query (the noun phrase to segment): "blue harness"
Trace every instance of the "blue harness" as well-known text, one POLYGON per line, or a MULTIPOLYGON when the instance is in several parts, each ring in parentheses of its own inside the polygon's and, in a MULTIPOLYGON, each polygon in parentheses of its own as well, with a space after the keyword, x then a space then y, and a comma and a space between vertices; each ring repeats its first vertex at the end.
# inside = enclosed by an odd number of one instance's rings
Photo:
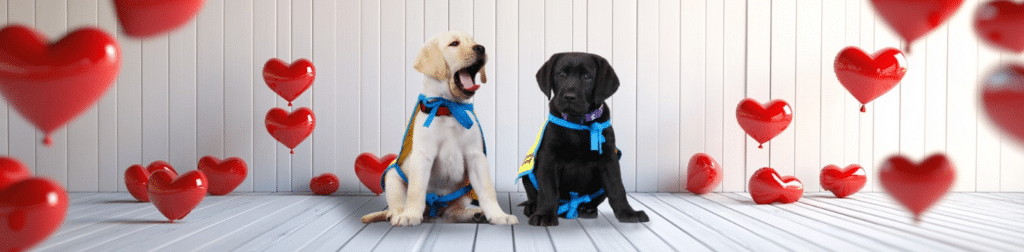
MULTIPOLYGON (((591 150, 604 154, 601 146, 606 140, 602 133, 607 128, 611 126, 610 121, 599 122, 588 125, 577 124, 549 114, 548 121, 562 127, 575 130, 584 130, 590 132, 591 150)), ((567 219, 574 219, 578 217, 578 208, 580 204, 588 203, 605 193, 603 188, 594 193, 581 195, 576 192, 569 192, 570 196, 570 200, 559 200, 558 215, 565 214, 567 219)), ((533 171, 535 167, 535 158, 538 151, 540 142, 546 130, 547 122, 542 127, 532 151, 528 156, 520 168, 520 172, 517 177, 516 181, 525 176, 528 177, 536 189, 539 190, 537 180, 533 171)), ((615 150, 621 160, 622 153, 618 149, 615 150)))
MULTIPOLYGON (((424 107, 432 109, 424 121, 423 127, 429 127, 441 106, 445 106, 450 110, 452 117, 464 127, 468 130, 473 126, 474 122, 479 123, 472 104, 470 103, 461 103, 449 100, 439 97, 426 97, 421 93, 418 98, 418 102, 410 118, 403 141, 403 146, 399 153, 401 157, 387 167, 383 174, 386 174, 389 170, 394 169, 403 180, 408 184, 408 179, 400 167, 405 155, 405 151, 412 151, 405 149, 406 141, 412 141, 409 131, 412 129, 415 118, 419 111, 418 106, 422 103, 424 107), (468 116, 472 113, 472 119, 468 116)), ((426 204, 430 209, 430 217, 437 217, 440 209, 448 206, 448 203, 472 191, 472 185, 467 185, 456 191, 443 196, 432 193, 426 194, 426 204)), ((381 176, 381 188, 385 188, 385 176, 381 176)), ((486 143, 484 143, 484 152, 486 155, 486 143)), ((481 127, 481 136, 483 136, 483 132, 481 127)))

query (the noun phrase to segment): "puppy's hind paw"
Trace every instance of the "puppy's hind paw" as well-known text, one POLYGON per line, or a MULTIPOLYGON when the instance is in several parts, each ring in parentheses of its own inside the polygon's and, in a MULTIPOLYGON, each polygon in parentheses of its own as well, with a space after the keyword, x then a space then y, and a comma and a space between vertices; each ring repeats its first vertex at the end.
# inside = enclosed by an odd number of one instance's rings
POLYGON ((412 226, 417 226, 421 224, 423 219, 423 215, 414 214, 410 215, 408 214, 403 214, 396 216, 392 217, 391 222, 393 226, 403 226, 407 227, 412 226))
POLYGON ((627 223, 631 223, 648 222, 649 218, 644 211, 640 210, 642 211, 627 212, 617 215, 616 218, 621 222, 627 223))
POLYGON ((578 211, 578 217, 584 219, 593 219, 597 218, 598 214, 598 209, 594 208, 581 207, 578 211))
POLYGON ((536 204, 532 202, 526 201, 518 205, 520 206, 524 206, 523 213, 526 216, 531 216, 536 210, 536 204))
POLYGON ((501 214, 500 216, 492 217, 486 217, 488 222, 493 225, 514 225, 518 224, 518 219, 516 216, 505 214, 501 214))
POLYGON ((530 216, 529 220, 529 224, 533 226, 558 226, 558 216, 550 214, 535 214, 530 216))

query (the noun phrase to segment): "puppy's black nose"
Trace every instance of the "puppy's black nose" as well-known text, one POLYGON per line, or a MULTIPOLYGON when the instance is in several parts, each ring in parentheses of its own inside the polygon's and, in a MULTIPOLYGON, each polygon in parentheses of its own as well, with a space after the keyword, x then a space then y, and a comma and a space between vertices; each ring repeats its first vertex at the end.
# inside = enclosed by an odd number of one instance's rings
POLYGON ((567 93, 562 96, 563 99, 568 102, 573 102, 577 97, 577 95, 572 93, 567 93))
POLYGON ((485 53, 485 47, 481 45, 475 45, 474 47, 473 45, 473 49, 477 54, 481 54, 485 53))

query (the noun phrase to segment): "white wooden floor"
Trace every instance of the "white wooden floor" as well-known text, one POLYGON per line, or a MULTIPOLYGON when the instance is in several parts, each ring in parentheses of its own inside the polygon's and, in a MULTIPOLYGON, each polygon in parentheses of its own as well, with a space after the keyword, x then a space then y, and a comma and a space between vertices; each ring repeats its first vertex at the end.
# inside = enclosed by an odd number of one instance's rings
POLYGON ((215 197, 210 195, 185 220, 169 223, 150 203, 137 203, 126 193, 73 193, 67 218, 61 229, 42 244, 35 247, 37 251, 411 251, 788 251, 1017 251, 1024 249, 1024 193, 953 193, 925 215, 923 223, 913 224, 909 215, 882 193, 859 193, 847 199, 836 199, 826 193, 807 194, 797 203, 785 205, 755 205, 745 193, 726 193, 701 196, 678 193, 633 193, 630 200, 634 208, 645 210, 651 219, 647 224, 617 223, 607 203, 603 205, 598 219, 560 220, 560 226, 545 228, 526 225, 521 207, 514 206, 526 199, 523 193, 500 193, 499 200, 504 208, 519 216, 521 224, 513 227, 469 224, 427 223, 417 227, 394 228, 384 223, 365 225, 358 220, 362 215, 385 208, 384 197, 356 196, 325 196, 274 194, 241 194, 215 197))

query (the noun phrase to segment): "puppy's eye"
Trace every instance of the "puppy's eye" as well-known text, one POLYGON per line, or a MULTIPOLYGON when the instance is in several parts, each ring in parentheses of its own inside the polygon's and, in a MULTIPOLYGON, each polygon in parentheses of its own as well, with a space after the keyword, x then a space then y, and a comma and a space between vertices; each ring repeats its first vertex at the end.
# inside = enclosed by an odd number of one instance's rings
POLYGON ((458 41, 454 41, 450 43, 449 46, 451 47, 455 47, 459 45, 461 43, 458 41))
POLYGON ((587 74, 584 74, 582 77, 582 78, 584 81, 588 81, 588 82, 592 80, 592 79, 591 75, 587 74))
POLYGON ((564 72, 558 72, 557 75, 557 77, 562 78, 566 77, 568 75, 564 72))

